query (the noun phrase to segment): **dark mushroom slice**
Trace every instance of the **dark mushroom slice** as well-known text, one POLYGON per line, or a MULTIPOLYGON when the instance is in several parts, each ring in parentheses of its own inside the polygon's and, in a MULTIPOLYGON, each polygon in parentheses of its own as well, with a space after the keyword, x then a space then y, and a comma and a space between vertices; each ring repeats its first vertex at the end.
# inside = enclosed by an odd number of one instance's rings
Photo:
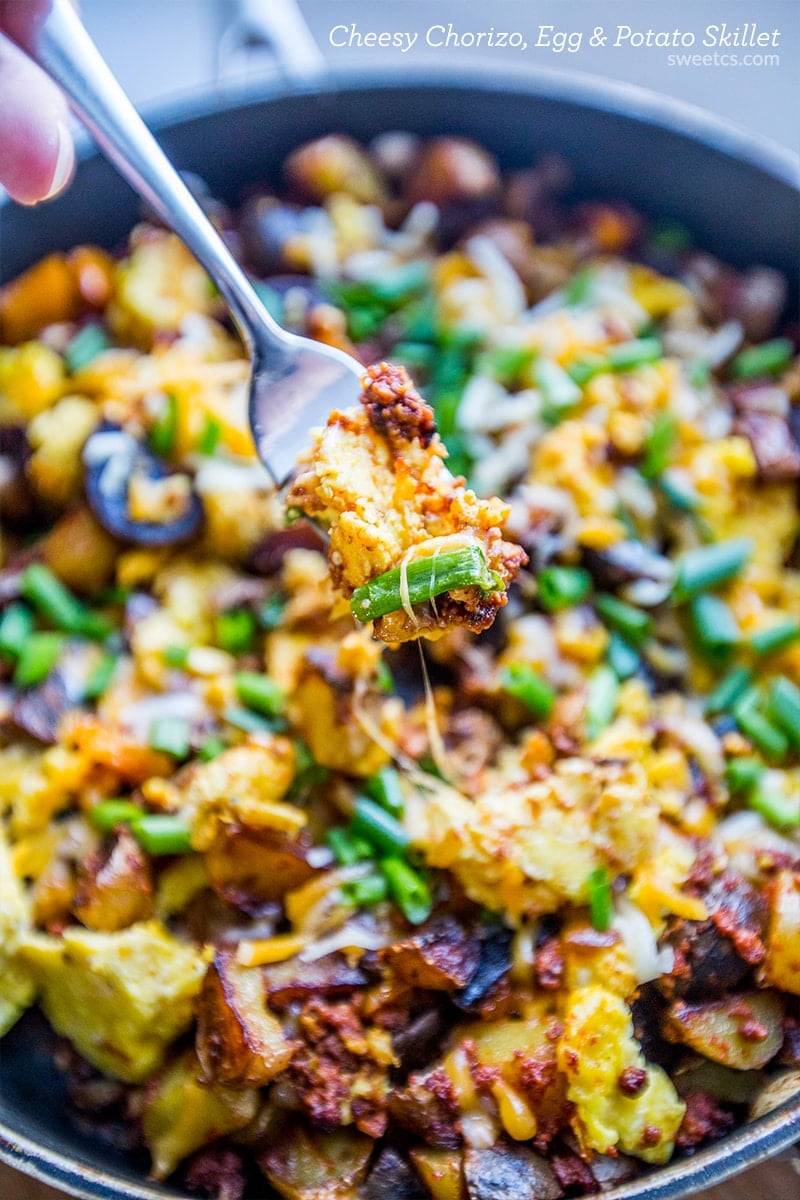
POLYGON ((251 552, 250 561, 250 568, 259 575, 268 577, 277 573, 281 568, 286 554, 293 549, 315 550, 321 553, 325 550, 325 539, 319 529, 306 519, 301 519, 285 529, 277 530, 267 533, 251 552))
POLYGON ((665 583, 671 580, 674 570, 669 559, 653 550, 640 541, 623 540, 602 551, 585 549, 583 553, 583 563, 598 587, 613 589, 642 580, 665 583))
POLYGON ((499 925, 485 926, 480 945, 480 955, 476 969, 464 987, 453 994, 453 1001, 463 1012, 478 1012, 488 1000, 493 990, 510 970, 512 933, 509 929, 499 925))
POLYGON ((242 210, 239 223, 239 229, 247 259, 259 273, 267 276, 291 269, 298 265, 296 257, 292 254, 292 241, 307 235, 313 224, 313 212, 300 206, 287 204, 270 195, 257 195, 249 199, 242 210))
POLYGON ((37 503, 35 494, 26 473, 26 465, 31 453, 25 429, 15 425, 0 426, 0 510, 4 524, 10 529, 26 530, 37 518, 37 503))
POLYGON ((523 1145, 499 1143, 488 1149, 467 1149, 464 1159, 464 1171, 469 1200, 508 1200, 512 1197, 516 1200, 557 1200, 565 1194, 551 1165, 541 1156, 523 1145))
POLYGON ((381 1151, 369 1174, 364 1190, 364 1200, 428 1200, 428 1193, 405 1158, 395 1147, 386 1146, 381 1151))
POLYGON ((769 481, 790 481, 800 479, 800 447, 797 443, 787 420, 776 414, 754 411, 741 412, 734 424, 734 433, 744 436, 750 443, 757 464, 759 478, 769 481))
POLYGON ((121 540, 144 546, 173 545, 188 541, 198 533, 203 521, 203 506, 194 492, 190 492, 181 514, 171 521, 142 521, 132 518, 129 511, 129 491, 132 476, 140 475, 156 484, 169 478, 174 473, 129 432, 110 422, 104 421, 87 440, 83 451, 84 483, 87 500, 99 523, 110 533, 121 540))

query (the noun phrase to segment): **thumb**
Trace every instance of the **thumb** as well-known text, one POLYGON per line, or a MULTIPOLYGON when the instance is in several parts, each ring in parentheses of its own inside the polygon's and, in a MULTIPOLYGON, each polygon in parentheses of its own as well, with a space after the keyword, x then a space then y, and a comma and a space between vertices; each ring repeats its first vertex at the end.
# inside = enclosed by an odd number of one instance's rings
POLYGON ((70 132, 66 102, 57 87, 4 35, 0 33, 0 182, 15 200, 28 204, 53 196, 66 185, 74 169, 74 148, 70 132))

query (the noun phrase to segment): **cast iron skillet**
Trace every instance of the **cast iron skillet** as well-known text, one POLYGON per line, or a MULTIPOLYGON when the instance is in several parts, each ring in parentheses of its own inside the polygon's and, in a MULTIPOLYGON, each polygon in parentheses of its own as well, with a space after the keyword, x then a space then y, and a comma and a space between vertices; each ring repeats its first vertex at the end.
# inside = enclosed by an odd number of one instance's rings
MULTIPOLYGON (((236 202, 243 187, 275 178, 281 159, 298 143, 326 132, 342 130, 365 139, 385 129, 468 135, 494 150, 505 168, 529 165, 544 151, 560 151, 574 167, 578 194, 623 198, 648 214, 675 218, 689 224, 699 245, 735 264, 766 263, 787 273, 797 305, 800 252, 800 180, 791 153, 759 143, 698 110, 631 87, 571 78, 554 72, 487 74, 420 73, 406 69, 401 76, 362 72, 258 95, 224 94, 184 107, 153 122, 176 163, 203 176, 216 196, 236 202)), ((185 1195, 171 1186, 146 1183, 147 1160, 117 1150, 79 1132, 70 1120, 62 1084, 52 1064, 52 1037, 40 1015, 29 1013, 3 1042, 0 1063, 0 1158, 38 1178, 86 1200, 162 1200, 185 1195)), ((137 201, 106 162, 87 152, 69 193, 40 210, 0 207, 0 278, 8 279, 46 252, 87 241, 113 246, 121 242, 138 215, 137 201)), ((668 1200, 711 1185, 786 1148, 800 1136, 800 1098, 695 1155, 652 1172, 607 1194, 608 1200, 668 1200)))

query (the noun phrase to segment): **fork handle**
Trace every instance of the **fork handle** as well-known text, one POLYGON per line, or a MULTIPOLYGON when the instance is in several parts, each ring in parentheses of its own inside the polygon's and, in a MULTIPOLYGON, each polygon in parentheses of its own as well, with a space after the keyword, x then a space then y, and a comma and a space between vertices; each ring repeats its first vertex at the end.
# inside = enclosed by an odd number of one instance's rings
POLYGON ((177 234, 209 274, 233 312, 239 331, 250 350, 253 342, 252 329, 266 327, 277 341, 283 341, 284 333, 267 312, 244 273, 137 112, 67 0, 52 0, 17 38, 19 46, 63 89, 71 106, 115 168, 171 229, 177 234))

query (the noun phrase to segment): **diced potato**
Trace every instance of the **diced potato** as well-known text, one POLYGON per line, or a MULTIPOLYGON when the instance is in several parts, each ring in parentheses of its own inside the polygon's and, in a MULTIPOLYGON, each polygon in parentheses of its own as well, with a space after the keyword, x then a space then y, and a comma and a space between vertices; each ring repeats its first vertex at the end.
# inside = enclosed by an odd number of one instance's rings
POLYGON ((790 1069, 770 1078, 766 1085, 762 1088, 751 1107, 749 1115, 749 1120, 754 1120, 772 1111, 790 1099, 800 1097, 800 1070, 790 1069))
POLYGON ((769 907, 769 920, 765 942, 766 946, 766 956, 762 968, 763 977, 765 982, 782 990, 800 995, 800 874, 786 870, 778 873, 767 892, 769 907))
POLYGON ((114 334, 148 348, 156 331, 176 331, 187 316, 208 311, 212 300, 212 290, 207 275, 176 236, 166 232, 149 231, 133 247, 130 257, 117 266, 115 296, 107 311, 107 318, 114 334))
POLYGON ((147 856, 128 829, 120 829, 106 851, 102 849, 90 857, 79 872, 78 888, 71 908, 78 921, 92 929, 108 932, 119 930, 153 916, 154 908, 152 870, 147 856))
POLYGON ((191 1050, 168 1066, 149 1094, 142 1118, 142 1128, 152 1162, 152 1176, 159 1180, 167 1178, 184 1158, 208 1143, 245 1127, 255 1117, 258 1106, 258 1093, 254 1090, 236 1090, 202 1082, 200 1065, 191 1050))
POLYGON ((777 993, 770 991, 750 991, 718 1000, 699 1003, 674 1002, 665 1015, 664 1034, 672 1041, 684 1043, 713 1061, 740 1070, 753 1070, 761 1068, 774 1057, 783 1042, 783 1001, 777 993))
POLYGON ((14 345, 36 336, 47 324, 72 320, 78 315, 80 301, 75 276, 64 254, 54 253, 42 259, 4 287, 0 293, 0 341, 14 345))
POLYGON ((267 1010, 264 974, 258 969, 247 969, 237 965, 233 954, 219 951, 208 969, 197 1003, 197 1054, 206 1078, 216 1083, 260 1087, 268 1083, 284 1070, 293 1056, 295 1045, 285 1036, 279 1020, 267 1010))
POLYGON ((284 1200, 356 1200, 359 1185, 363 1182, 373 1144, 372 1139, 349 1129, 328 1133, 311 1131, 299 1124, 285 1130, 282 1137, 259 1158, 259 1165, 270 1183, 284 1200))
POLYGON ((353 711, 353 699, 338 692, 320 674, 306 670, 291 699, 291 716, 308 745, 315 759, 320 765, 360 777, 368 777, 376 773, 390 761, 390 754, 363 726, 367 724, 378 730, 382 741, 393 744, 396 738, 402 706, 396 699, 365 696, 363 703, 366 713, 361 722, 353 711))
POLYGON ((300 887, 312 878, 315 873, 307 858, 309 840, 300 841, 269 829, 254 829, 238 824, 226 824, 219 827, 214 840, 204 853, 209 883, 224 900, 245 911, 260 912, 266 902, 282 899, 286 893, 300 887))
MULTIPOLYGON (((92 401, 80 396, 66 396, 51 407, 37 415, 28 425, 28 436, 33 452, 27 468, 29 477, 38 495, 50 504, 62 508, 79 499, 82 491, 83 471, 81 455, 84 444, 98 423, 99 413, 92 401)), ((103 560, 109 560, 107 552, 103 560)))
POLYGON ((0 1037, 7 1032, 26 1008, 33 1002, 35 991, 33 979, 26 965, 15 958, 20 935, 29 927, 30 921, 29 905, 22 887, 15 876, 11 855, 0 826, 0 1037))
POLYGON ((421 1179, 433 1200, 464 1200, 465 1192, 463 1173, 463 1153, 459 1150, 451 1150, 427 1147, 413 1147, 410 1152, 411 1159, 421 1179))
POLYGON ((29 967, 39 990, 41 1007, 57 1032, 71 1040, 80 1053, 103 1072, 128 1082, 139 1082, 151 1076, 161 1065, 167 1048, 192 1022, 192 1002, 200 989, 207 964, 202 954, 176 940, 157 920, 132 926, 120 932, 104 933, 69 927, 60 939, 28 933, 20 943, 20 957, 29 967))
POLYGON ((60 356, 43 343, 28 342, 16 348, 0 348, 0 424, 14 424, 27 422, 53 405, 62 394, 65 378, 64 364, 60 356))
POLYGON ((558 1064, 568 1079, 567 1096, 576 1106, 576 1130, 583 1148, 607 1154, 616 1148, 650 1163, 663 1163, 670 1157, 685 1108, 668 1076, 660 1067, 647 1063, 633 1035, 633 1024, 630 1011, 622 999, 600 986, 578 988, 571 996, 564 1017, 564 1031, 558 1046, 558 1064), (624 1071, 635 1071, 636 1091, 632 1095, 622 1089, 621 1080, 624 1071))
POLYGON ((98 592, 109 584, 113 578, 118 546, 114 539, 100 526, 87 508, 81 507, 69 511, 56 523, 41 543, 44 559, 54 572, 71 589, 91 595, 98 592))

